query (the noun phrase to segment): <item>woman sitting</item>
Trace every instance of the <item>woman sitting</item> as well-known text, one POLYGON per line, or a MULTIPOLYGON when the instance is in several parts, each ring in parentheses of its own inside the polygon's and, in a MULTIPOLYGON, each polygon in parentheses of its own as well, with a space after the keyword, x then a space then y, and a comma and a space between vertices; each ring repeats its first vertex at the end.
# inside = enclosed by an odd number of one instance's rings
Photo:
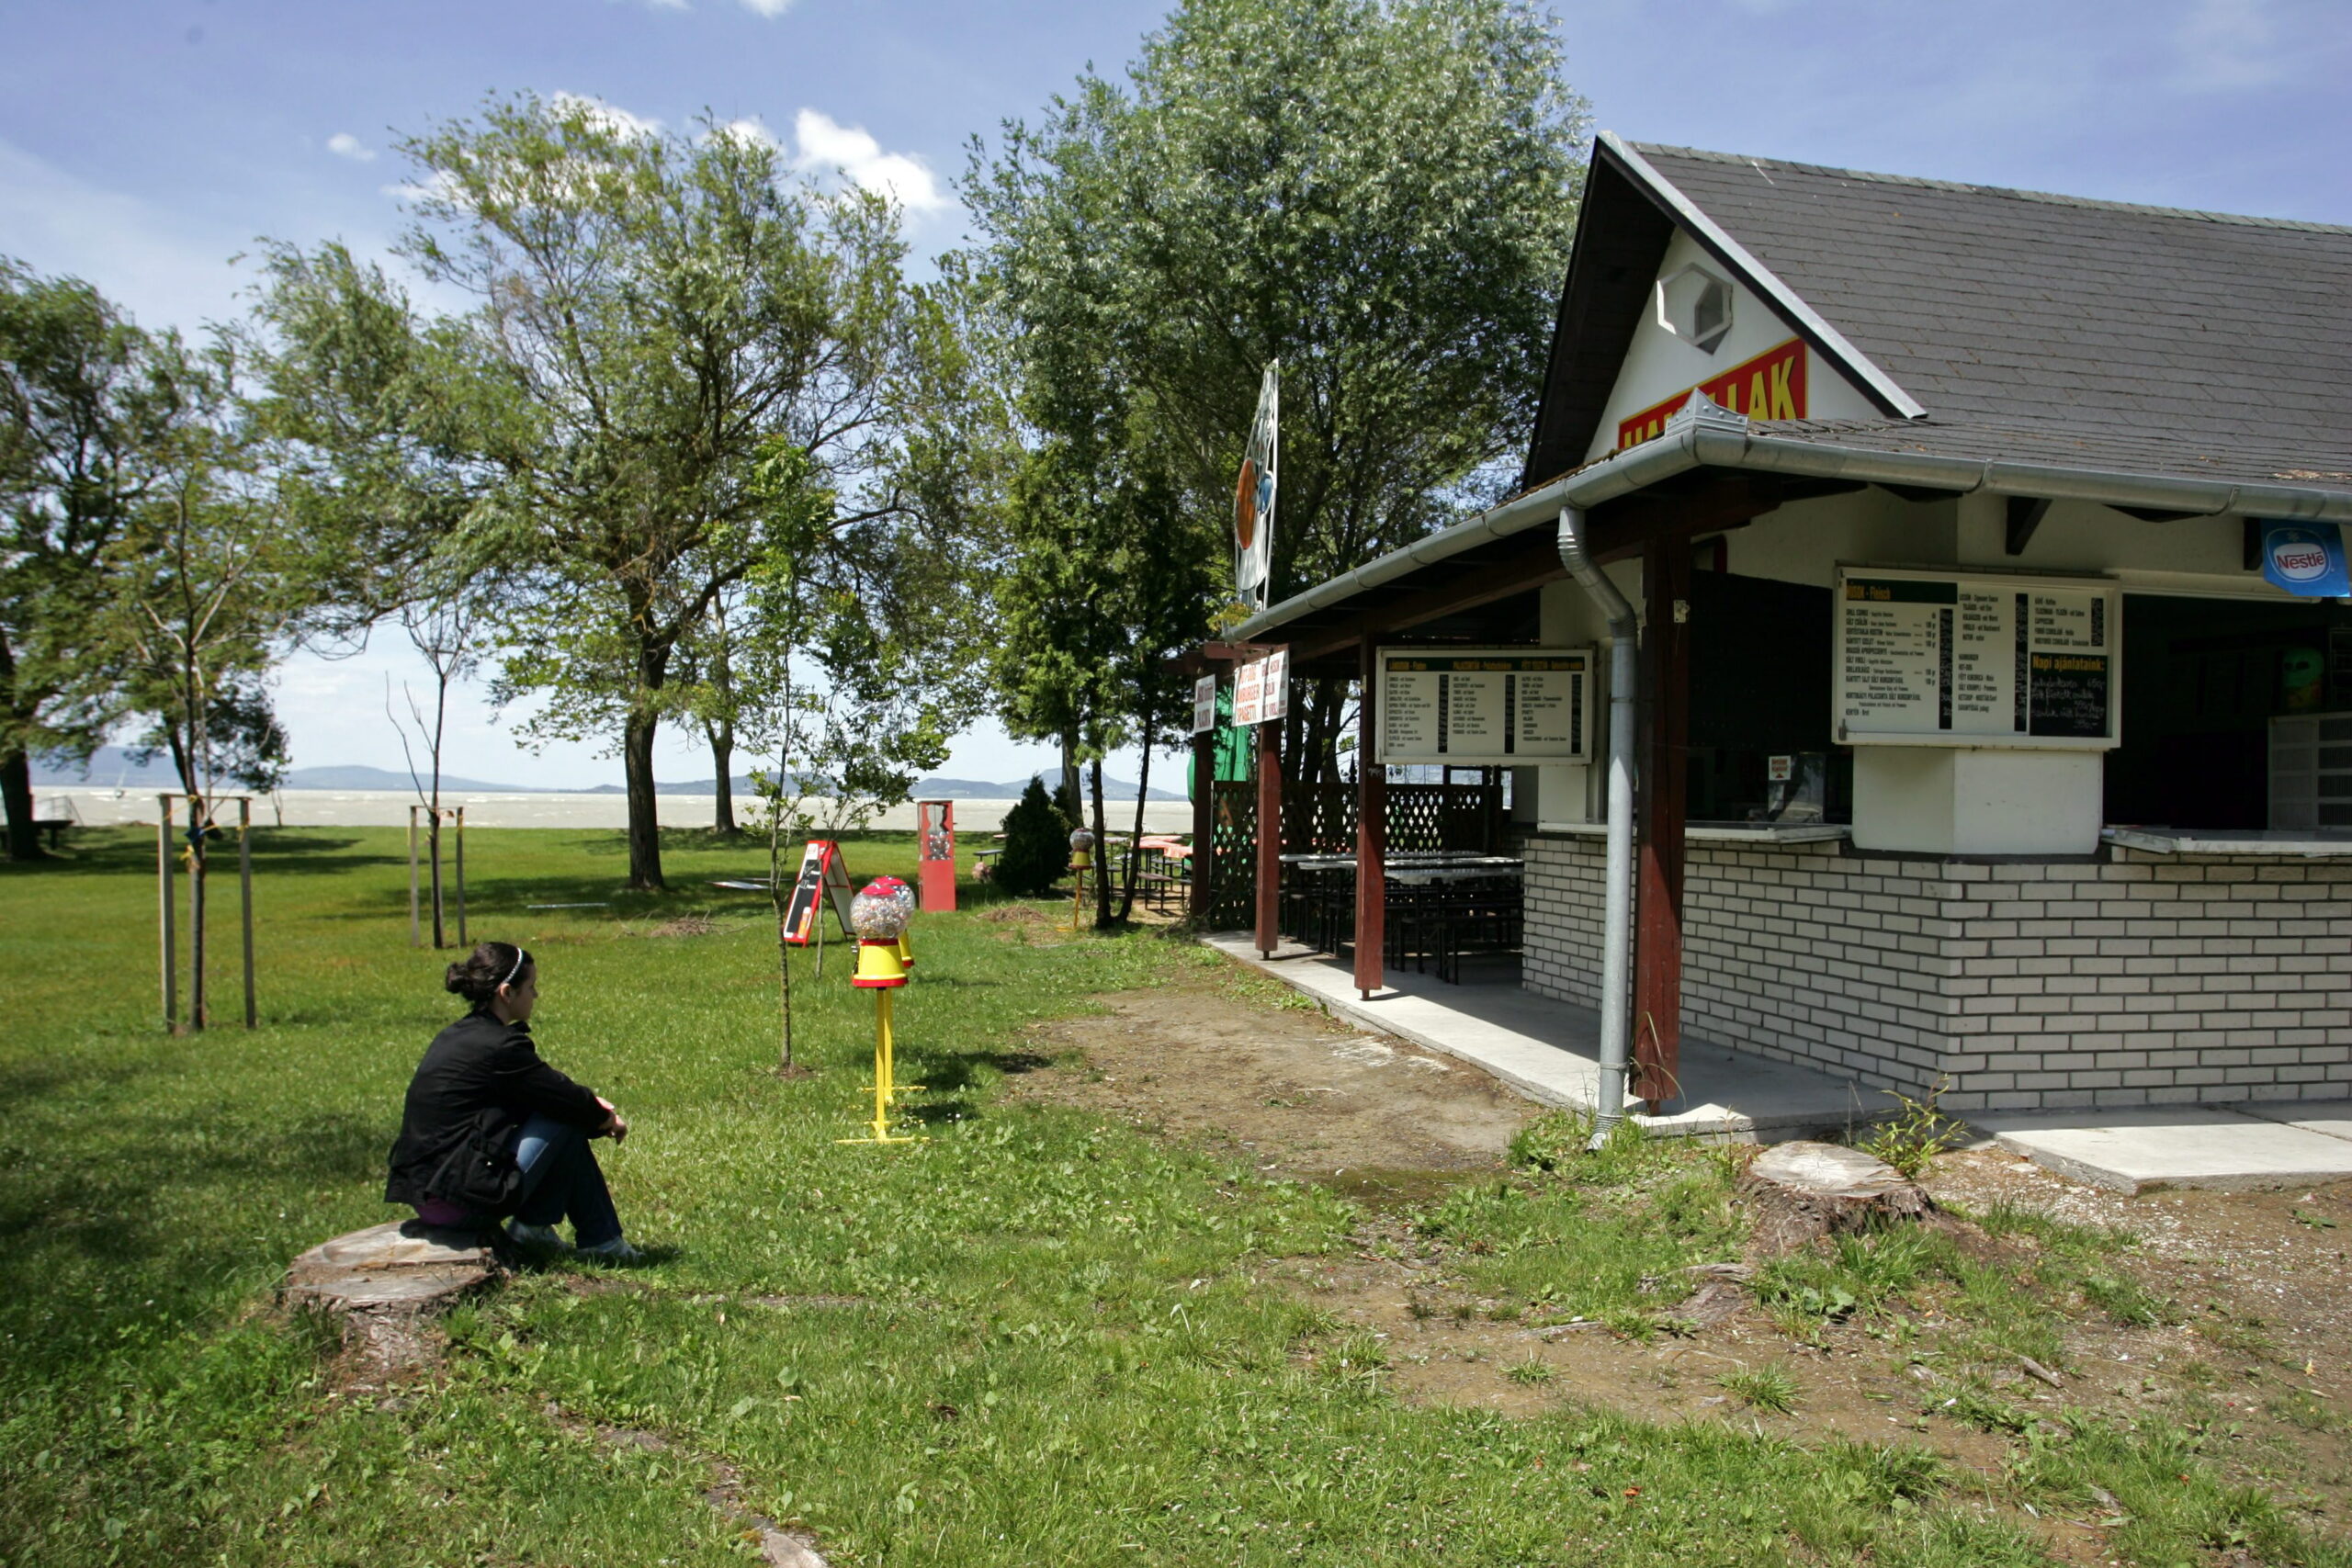
POLYGON ((426 1224, 482 1228, 509 1214, 508 1236, 526 1247, 561 1248, 557 1223, 569 1216, 580 1255, 614 1262, 636 1262, 643 1256, 627 1241, 589 1140, 625 1137, 628 1125, 608 1101, 540 1060, 526 1024, 537 998, 536 965, 527 952, 511 944, 487 941, 447 971, 446 988, 471 1003, 469 1014, 441 1032, 428 1047, 407 1091, 402 1127, 390 1154, 387 1201, 411 1204, 426 1224))

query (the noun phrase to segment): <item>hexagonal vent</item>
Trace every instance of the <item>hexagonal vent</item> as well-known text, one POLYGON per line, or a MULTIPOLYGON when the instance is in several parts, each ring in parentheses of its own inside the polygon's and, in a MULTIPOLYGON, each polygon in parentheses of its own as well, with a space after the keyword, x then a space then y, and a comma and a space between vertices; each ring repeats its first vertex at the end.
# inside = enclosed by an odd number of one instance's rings
POLYGON ((1702 351, 1712 354, 1725 338, 1732 325, 1733 290, 1729 282, 1694 265, 1684 268, 1657 285, 1658 321, 1668 332, 1702 351))

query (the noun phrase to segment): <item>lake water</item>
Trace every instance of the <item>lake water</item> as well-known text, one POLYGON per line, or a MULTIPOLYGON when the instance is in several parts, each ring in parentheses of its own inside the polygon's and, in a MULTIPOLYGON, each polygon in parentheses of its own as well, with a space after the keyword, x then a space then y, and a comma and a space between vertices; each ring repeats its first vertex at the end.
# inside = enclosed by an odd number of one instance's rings
MULTIPOLYGON (((628 824, 626 797, 617 794, 521 793, 512 794, 444 795, 444 806, 465 807, 468 826, 495 828, 622 829, 628 824)), ((402 791, 285 790, 274 798, 255 798, 253 810, 256 823, 290 826, 405 826, 416 796, 402 791)), ((61 803, 71 801, 72 814, 89 826, 156 822, 156 793, 85 788, 36 788, 39 816, 66 815, 61 803)), ((713 820, 714 796, 666 795, 657 796, 658 819, 666 828, 708 828, 713 820)), ((956 829, 963 834, 994 834, 1015 802, 1011 799, 954 801, 956 829)), ((1147 831, 1185 833, 1192 828, 1192 806, 1182 801, 1148 802, 1144 817, 1147 831)), ((882 812, 871 825, 881 829, 913 830, 916 807, 910 803, 882 812)), ((1132 826, 1135 807, 1131 797, 1122 803, 1105 799, 1106 823, 1114 829, 1132 826)), ((745 801, 738 797, 738 820, 745 817, 745 801)))

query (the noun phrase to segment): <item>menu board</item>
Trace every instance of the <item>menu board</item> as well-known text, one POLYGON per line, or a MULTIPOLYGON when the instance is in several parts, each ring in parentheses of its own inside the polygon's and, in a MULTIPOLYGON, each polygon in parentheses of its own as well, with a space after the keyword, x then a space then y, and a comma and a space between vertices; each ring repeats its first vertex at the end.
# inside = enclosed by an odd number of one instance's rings
POLYGON ((1840 743, 2109 749, 2119 743, 2120 591, 2103 580, 1980 576, 1855 568, 1840 570, 1835 599, 1833 722, 1840 743))
POLYGON ((1387 763, 1441 763, 1472 766, 1582 761, 1589 758, 1593 657, 1592 649, 1388 649, 1380 650, 1377 703, 1379 761, 1387 763))
MULTIPOLYGON (((1288 649, 1282 648, 1238 666, 1231 721, 1235 727, 1246 728, 1281 719, 1287 716, 1288 674, 1287 670, 1288 649)), ((1196 688, 1196 722, 1199 697, 1196 688)))

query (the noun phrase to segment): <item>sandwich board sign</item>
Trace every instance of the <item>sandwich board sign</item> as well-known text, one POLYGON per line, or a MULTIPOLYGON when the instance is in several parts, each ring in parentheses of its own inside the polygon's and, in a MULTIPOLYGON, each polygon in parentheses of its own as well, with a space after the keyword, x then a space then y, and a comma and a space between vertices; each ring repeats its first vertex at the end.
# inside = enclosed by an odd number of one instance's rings
POLYGON ((810 840, 805 847, 803 862, 786 912, 782 940, 791 945, 808 945, 819 939, 818 924, 820 899, 831 903, 842 939, 853 935, 850 916, 853 891, 840 847, 835 841, 810 840))

